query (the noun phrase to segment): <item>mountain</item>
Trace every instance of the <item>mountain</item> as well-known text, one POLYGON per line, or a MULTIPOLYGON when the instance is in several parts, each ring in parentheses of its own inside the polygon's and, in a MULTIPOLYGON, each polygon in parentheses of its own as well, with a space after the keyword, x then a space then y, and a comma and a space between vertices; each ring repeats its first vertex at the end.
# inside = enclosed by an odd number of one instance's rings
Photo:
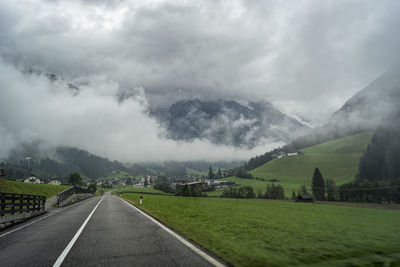
POLYGON ((347 101, 339 110, 335 112, 329 120, 326 126, 331 128, 339 126, 340 128, 347 127, 353 130, 373 130, 399 110, 400 96, 400 65, 398 65, 371 82, 368 86, 361 90, 347 101))
POLYGON ((247 105, 243 105, 233 101, 220 100, 216 101, 202 101, 198 99, 192 100, 182 100, 175 103, 168 108, 152 110, 151 114, 156 117, 161 124, 167 129, 167 137, 176 140, 183 140, 190 141, 196 139, 208 140, 216 144, 231 145, 237 147, 242 147, 251 148, 260 144, 268 142, 288 142, 295 137, 308 130, 309 127, 290 117, 277 110, 273 105, 267 102, 260 102, 256 103, 252 102, 247 105))
POLYGON ((376 79, 345 102, 343 106, 333 114, 323 126, 314 128, 305 135, 297 138, 291 143, 291 147, 295 149, 300 149, 305 147, 322 143, 331 140, 365 131, 375 131, 379 126, 390 125, 394 123, 394 119, 400 110, 400 65, 397 65, 376 79))

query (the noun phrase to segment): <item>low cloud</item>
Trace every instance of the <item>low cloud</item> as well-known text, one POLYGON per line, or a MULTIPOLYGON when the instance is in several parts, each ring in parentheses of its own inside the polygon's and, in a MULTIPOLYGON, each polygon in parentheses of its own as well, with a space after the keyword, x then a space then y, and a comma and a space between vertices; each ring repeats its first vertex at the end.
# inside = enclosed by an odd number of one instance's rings
POLYGON ((324 121, 350 97, 389 68, 399 60, 400 30, 399 1, 348 0, 322 1, 179 1, 160 0, 154 1, 66 1, 31 0, 21 1, 4 0, 0 4, 0 52, 3 57, 12 62, 40 68, 73 79, 81 79, 103 77, 114 81, 127 90, 139 86, 145 88, 150 105, 165 106, 183 98, 218 99, 235 99, 251 101, 266 100, 278 106, 283 112, 299 114, 317 124, 324 121), (319 112, 315 113, 315 106, 318 106, 319 112))
POLYGON ((82 148, 99 155, 126 162, 177 160, 230 160, 245 159, 256 154, 262 153, 280 144, 270 143, 255 150, 242 150, 227 146, 219 146, 197 139, 191 142, 179 142, 161 137, 164 129, 153 119, 147 115, 148 105, 143 88, 135 88, 136 94, 122 101, 118 101, 119 85, 111 81, 96 81, 79 85, 79 93, 71 89, 67 82, 60 79, 52 81, 45 75, 39 75, 35 73, 24 74, 13 66, 0 63, 0 86, 6 90, 0 90, 0 138, 2 147, 0 156, 5 157, 10 150, 22 142, 42 141, 49 147, 64 145, 82 148))

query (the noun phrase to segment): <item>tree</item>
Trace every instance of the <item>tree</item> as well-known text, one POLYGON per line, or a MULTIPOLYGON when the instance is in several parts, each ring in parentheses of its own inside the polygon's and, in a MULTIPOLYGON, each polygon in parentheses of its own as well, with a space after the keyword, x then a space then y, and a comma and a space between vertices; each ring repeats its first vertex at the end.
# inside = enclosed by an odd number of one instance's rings
POLYGON ((325 183, 322 175, 318 168, 315 168, 315 170, 312 179, 312 186, 311 184, 312 189, 312 193, 316 200, 320 200, 321 201, 325 200, 325 183))
POLYGON ((270 199, 283 199, 285 198, 284 194, 284 190, 282 186, 278 184, 278 185, 275 186, 273 183, 272 185, 268 184, 267 187, 266 191, 265 198, 270 199))
POLYGON ((359 171, 356 177, 356 182, 361 182, 365 180, 372 181, 388 181, 400 178, 400 166, 399 162, 400 154, 400 112, 397 112, 394 117, 389 119, 376 129, 370 143, 360 160, 359 167, 359 171))
POLYGON ((211 181, 212 180, 214 179, 214 174, 213 170, 211 166, 209 166, 209 170, 208 177, 211 181))
POLYGON ((70 174, 68 179, 68 183, 74 186, 78 186, 82 184, 82 178, 80 174, 78 173, 74 173, 70 174))
POLYGON ((330 201, 334 201, 336 200, 336 196, 337 190, 335 182, 331 179, 327 179, 326 182, 327 200, 330 201))
POLYGON ((302 185, 300 189, 298 191, 298 196, 301 195, 308 194, 308 193, 307 189, 305 185, 302 185))
POLYGON ((247 172, 246 171, 244 168, 240 167, 235 171, 235 176, 239 178, 249 179, 253 179, 253 175, 251 173, 247 172))
POLYGON ((94 181, 94 183, 89 184, 88 189, 90 191, 93 193, 95 193, 97 190, 97 185, 94 181))
POLYGON ((219 167, 217 174, 219 179, 220 178, 222 177, 222 172, 220 168, 219 167))
POLYGON ((294 190, 292 191, 292 195, 291 199, 294 200, 296 199, 296 194, 294 190))
POLYGON ((133 183, 131 178, 127 178, 126 183, 126 185, 132 185, 133 183))

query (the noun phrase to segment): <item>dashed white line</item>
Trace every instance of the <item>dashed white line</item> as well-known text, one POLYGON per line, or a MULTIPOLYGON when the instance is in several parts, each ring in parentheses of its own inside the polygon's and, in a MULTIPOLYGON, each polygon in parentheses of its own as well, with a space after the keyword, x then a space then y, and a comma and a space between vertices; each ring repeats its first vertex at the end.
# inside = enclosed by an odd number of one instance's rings
POLYGON ((67 246, 61 254, 55 263, 54 263, 53 267, 59 267, 63 262, 65 258, 68 254, 71 249, 78 238, 87 224, 93 214, 101 202, 104 198, 104 196, 103 196, 86 219, 67 246))
POLYGON ((118 198, 121 200, 130 207, 141 213, 143 215, 155 223, 174 237, 200 256, 215 266, 221 267, 226 266, 221 263, 206 253, 189 242, 173 231, 159 222, 155 219, 139 209, 125 200, 121 198, 118 198))

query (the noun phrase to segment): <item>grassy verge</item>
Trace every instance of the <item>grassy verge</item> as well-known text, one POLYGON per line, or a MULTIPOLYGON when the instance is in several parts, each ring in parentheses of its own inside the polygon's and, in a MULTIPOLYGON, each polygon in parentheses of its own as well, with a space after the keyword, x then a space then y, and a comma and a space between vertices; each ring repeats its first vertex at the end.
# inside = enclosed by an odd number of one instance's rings
MULTIPOLYGON (((236 266, 287 266, 303 264, 308 265, 326 265, 339 266, 355 264, 371 264, 388 263, 396 260, 400 263, 399 247, 400 217, 400 211, 383 210, 300 203, 277 201, 209 198, 198 198, 152 195, 146 195, 144 203, 140 208, 215 254, 227 262, 236 266)), ((121 195, 136 205, 139 200, 139 194, 131 193, 121 195)))
POLYGON ((0 192, 13 193, 21 194, 42 195, 47 197, 45 198, 49 198, 56 195, 60 192, 70 187, 70 186, 59 185, 39 184, 33 184, 14 181, 4 179, 0 178, 0 192))

